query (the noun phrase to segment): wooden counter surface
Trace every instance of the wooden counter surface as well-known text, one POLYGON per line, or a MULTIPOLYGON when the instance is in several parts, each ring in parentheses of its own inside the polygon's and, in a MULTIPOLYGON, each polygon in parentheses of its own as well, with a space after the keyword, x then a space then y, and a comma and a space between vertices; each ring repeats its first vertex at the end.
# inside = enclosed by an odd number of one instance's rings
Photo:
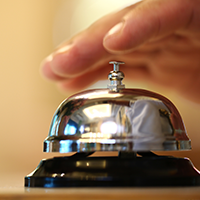
POLYGON ((13 187, 0 187, 0 199, 7 200, 13 199, 22 200, 28 199, 29 200, 35 199, 40 200, 57 200, 55 199, 79 200, 130 200, 134 199, 139 200, 147 200, 145 199, 154 200, 200 200, 200 187, 189 187, 167 188, 81 188, 49 189, 35 188, 13 187))

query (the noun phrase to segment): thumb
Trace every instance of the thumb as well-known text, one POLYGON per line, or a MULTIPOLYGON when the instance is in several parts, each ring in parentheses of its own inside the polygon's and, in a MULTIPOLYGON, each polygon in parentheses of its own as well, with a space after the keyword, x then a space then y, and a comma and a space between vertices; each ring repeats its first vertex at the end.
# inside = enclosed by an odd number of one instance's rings
POLYGON ((164 36, 173 32, 177 30, 183 29, 188 27, 191 21, 193 14, 193 5, 195 1, 187 0, 146 0, 131 9, 123 18, 121 22, 114 26, 107 34, 104 38, 103 44, 105 48, 109 51, 114 52, 122 52, 130 51, 139 46, 147 42, 164 36))

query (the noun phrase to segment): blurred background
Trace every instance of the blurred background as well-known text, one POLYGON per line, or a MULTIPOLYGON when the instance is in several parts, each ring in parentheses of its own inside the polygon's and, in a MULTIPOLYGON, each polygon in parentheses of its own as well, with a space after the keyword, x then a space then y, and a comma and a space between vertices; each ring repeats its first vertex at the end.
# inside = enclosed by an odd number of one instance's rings
MULTIPOLYGON (((59 0, 0 0, 0 102, 0 186, 19 185, 23 185, 24 176, 34 170, 39 163, 41 159, 56 156, 52 154, 43 153, 43 141, 47 135, 52 117, 56 109, 61 102, 71 94, 64 94, 57 90, 54 84, 43 79, 39 72, 40 63, 46 56, 52 52, 57 45, 88 26, 102 16, 112 11, 119 9, 137 1, 131 0, 59 0)), ((170 99, 176 105, 182 116, 189 136, 192 141, 192 151, 188 152, 167 152, 166 154, 184 157, 189 157, 197 168, 200 169, 200 106, 187 101, 181 98, 171 91, 161 88, 143 83, 137 82, 131 85, 125 81, 127 87, 132 87, 149 89, 162 94, 170 99)), ((91 88, 98 87, 106 87, 105 81, 94 84, 91 88)))

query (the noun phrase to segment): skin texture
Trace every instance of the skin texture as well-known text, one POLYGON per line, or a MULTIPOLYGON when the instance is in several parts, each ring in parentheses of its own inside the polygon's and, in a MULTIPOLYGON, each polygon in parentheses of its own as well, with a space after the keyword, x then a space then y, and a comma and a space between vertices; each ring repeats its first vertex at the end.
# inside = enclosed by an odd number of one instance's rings
POLYGON ((200 104, 200 7, 200 0, 145 0, 128 7, 118 12, 112 13, 104 17, 97 21, 88 28, 62 44, 49 56, 43 61, 41 69, 43 75, 47 78, 56 82, 59 87, 66 90, 75 92, 81 90, 95 82, 106 77, 108 73, 108 62, 112 60, 121 60, 126 63, 123 67, 123 71, 127 79, 149 82, 165 87, 171 88, 187 99, 200 104))

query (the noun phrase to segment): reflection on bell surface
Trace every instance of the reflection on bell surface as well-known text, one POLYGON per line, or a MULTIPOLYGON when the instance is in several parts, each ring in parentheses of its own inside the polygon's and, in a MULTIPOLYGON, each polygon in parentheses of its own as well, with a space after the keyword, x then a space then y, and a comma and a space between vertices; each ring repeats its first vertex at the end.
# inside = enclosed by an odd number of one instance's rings
POLYGON ((188 137, 182 120, 176 108, 169 100, 162 96, 149 91, 137 89, 122 89, 116 93, 109 89, 102 89, 98 90, 91 90, 77 94, 65 100, 58 108, 53 118, 50 130, 49 135, 44 142, 44 152, 59 152, 63 153, 72 152, 105 151, 139 151, 186 150, 191 148, 190 141, 188 137))
POLYGON ((191 142, 187 135, 183 121, 178 111, 171 101, 161 95, 150 91, 139 89, 126 89, 122 82, 124 75, 119 69, 119 65, 124 63, 113 61, 114 68, 108 76, 110 83, 107 89, 98 89, 83 91, 72 96, 63 101, 57 109, 53 117, 48 137, 44 140, 44 152, 58 152, 63 153, 76 152, 75 155, 68 157, 60 157, 42 161, 33 173, 25 177, 25 186, 32 187, 59 187, 82 186, 177 186, 200 185, 200 174, 193 166, 189 159, 176 158, 165 156, 158 156, 151 151, 186 150, 191 150, 191 142), (87 157, 95 151, 119 151, 119 157, 87 157))

